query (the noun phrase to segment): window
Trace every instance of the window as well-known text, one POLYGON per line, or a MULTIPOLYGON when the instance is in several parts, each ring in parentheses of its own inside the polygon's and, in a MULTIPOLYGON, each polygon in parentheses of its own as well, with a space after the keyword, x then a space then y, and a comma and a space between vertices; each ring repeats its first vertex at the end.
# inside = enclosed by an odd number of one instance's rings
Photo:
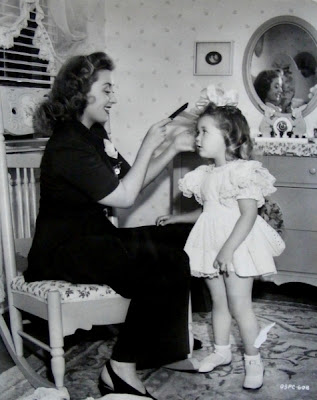
MULTIPOLYGON (((27 16, 25 26, 20 30, 20 34, 13 39, 13 45, 8 48, 0 47, 0 85, 6 86, 44 88, 50 88, 53 80, 55 69, 52 60, 47 60, 48 57, 41 56, 40 51, 40 44, 39 35, 42 41, 49 37, 47 40, 51 47, 54 40, 54 25, 49 16, 48 9, 46 6, 46 0, 40 0, 38 10, 36 6, 37 1, 33 3, 35 8, 27 11, 27 16), (41 19, 37 18, 37 14, 40 14, 41 19)), ((19 15, 20 10, 18 5, 14 5, 10 2, 0 1, 1 9, 0 8, 1 18, 14 14, 19 15)))

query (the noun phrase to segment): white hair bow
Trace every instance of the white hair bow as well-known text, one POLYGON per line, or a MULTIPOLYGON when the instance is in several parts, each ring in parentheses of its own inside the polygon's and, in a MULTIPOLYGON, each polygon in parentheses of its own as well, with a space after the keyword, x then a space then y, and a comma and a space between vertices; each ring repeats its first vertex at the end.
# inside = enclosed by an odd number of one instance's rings
POLYGON ((206 107, 208 103, 212 102, 218 106, 223 106, 227 105, 236 106, 238 103, 238 94, 236 90, 232 90, 224 91, 221 87, 213 85, 209 85, 209 86, 201 91, 200 98, 195 104, 197 108, 201 110, 206 107))

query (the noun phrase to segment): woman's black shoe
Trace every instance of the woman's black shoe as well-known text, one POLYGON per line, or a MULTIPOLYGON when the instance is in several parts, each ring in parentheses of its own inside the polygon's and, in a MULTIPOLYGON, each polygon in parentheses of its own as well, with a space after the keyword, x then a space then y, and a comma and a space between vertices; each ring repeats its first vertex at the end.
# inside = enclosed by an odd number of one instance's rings
POLYGON ((128 384, 117 375, 113 370, 110 363, 110 360, 108 360, 105 365, 106 367, 113 384, 114 388, 113 389, 111 388, 102 381, 101 377, 99 377, 99 389, 102 396, 103 396, 110 393, 125 394, 129 394, 137 396, 146 397, 148 397, 154 400, 157 400, 147 392, 147 390, 145 394, 140 392, 128 384))
POLYGON ((112 393, 115 391, 112 388, 105 384, 100 375, 99 378, 98 387, 101 395, 104 396, 108 394, 112 393))

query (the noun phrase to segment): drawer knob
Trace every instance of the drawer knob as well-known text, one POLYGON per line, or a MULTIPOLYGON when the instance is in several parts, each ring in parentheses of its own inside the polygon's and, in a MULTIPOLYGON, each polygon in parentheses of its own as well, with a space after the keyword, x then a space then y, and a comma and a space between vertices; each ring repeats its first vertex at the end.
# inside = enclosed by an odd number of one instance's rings
POLYGON ((316 173, 316 168, 310 168, 309 170, 310 174, 315 175, 316 173))

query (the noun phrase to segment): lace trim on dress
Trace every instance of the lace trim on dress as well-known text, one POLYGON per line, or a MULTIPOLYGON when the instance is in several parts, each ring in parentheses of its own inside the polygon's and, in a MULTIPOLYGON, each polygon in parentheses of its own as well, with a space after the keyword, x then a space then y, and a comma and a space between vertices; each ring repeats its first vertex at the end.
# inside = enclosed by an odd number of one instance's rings
POLYGON ((207 273, 199 271, 193 270, 191 270, 191 275, 198 278, 214 278, 219 276, 219 272, 218 271, 214 273, 207 273))

